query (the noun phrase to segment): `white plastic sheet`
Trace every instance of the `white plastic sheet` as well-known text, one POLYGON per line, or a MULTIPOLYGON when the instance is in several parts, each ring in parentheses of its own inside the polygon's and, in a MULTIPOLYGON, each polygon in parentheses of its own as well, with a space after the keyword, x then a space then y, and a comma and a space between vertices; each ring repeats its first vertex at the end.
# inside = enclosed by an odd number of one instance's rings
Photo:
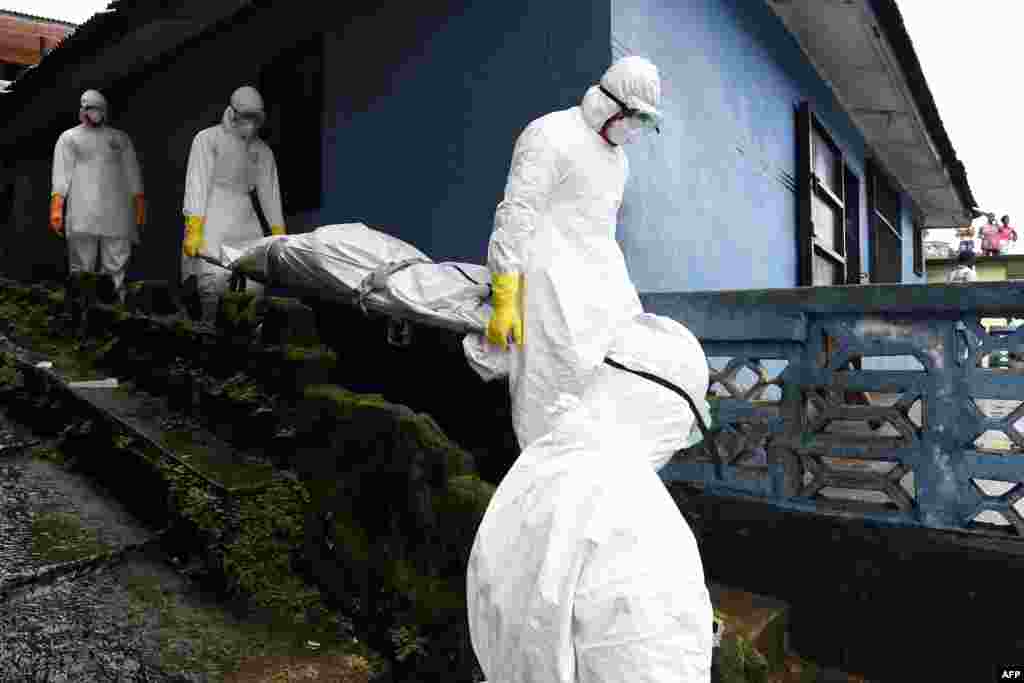
POLYGON ((274 236, 238 245, 222 245, 220 257, 225 266, 257 280, 311 293, 323 298, 348 302, 392 315, 469 333, 483 333, 491 315, 489 273, 484 265, 450 262, 436 263, 416 248, 397 238, 358 222, 320 227, 312 232, 286 236, 274 236))

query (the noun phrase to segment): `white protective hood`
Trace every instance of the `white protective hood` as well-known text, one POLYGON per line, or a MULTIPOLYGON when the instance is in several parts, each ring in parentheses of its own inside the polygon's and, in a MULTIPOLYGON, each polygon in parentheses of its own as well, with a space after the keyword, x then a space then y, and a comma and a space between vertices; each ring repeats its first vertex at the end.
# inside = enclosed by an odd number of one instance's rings
MULTIPOLYGON (((696 540, 655 470, 686 441, 694 420, 685 399, 649 380, 602 364, 579 399, 565 396, 569 405, 551 433, 540 438, 524 451, 497 489, 478 530, 467 571, 467 602, 473 646, 489 683, 563 683, 708 683, 712 650, 712 610, 696 540)), ((611 356, 622 365, 654 374, 690 392, 694 399, 704 398, 708 383, 707 363, 697 341, 684 327, 668 319, 644 313, 618 337, 611 356)))

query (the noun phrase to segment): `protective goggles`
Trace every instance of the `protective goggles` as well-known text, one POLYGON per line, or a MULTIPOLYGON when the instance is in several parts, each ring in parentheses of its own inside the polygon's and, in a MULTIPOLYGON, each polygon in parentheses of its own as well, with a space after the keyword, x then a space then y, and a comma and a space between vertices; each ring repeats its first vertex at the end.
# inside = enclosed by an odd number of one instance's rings
POLYGON ((628 106, 621 100, 601 85, 598 85, 600 91, 618 105, 624 116, 631 118, 639 122, 643 127, 651 129, 660 134, 660 127, 658 119, 655 115, 628 106))
POLYGON ((701 432, 703 438, 702 443, 704 449, 716 466, 716 470, 720 468, 721 463, 714 452, 708 427, 705 422, 693 399, 686 391, 669 381, 650 373, 629 368, 611 359, 606 357, 603 363, 609 366, 635 375, 651 381, 665 388, 682 397, 688 404, 695 417, 696 423, 701 432))
POLYGON ((239 123, 251 123, 258 127, 262 126, 265 121, 265 114, 260 111, 240 111, 232 106, 231 107, 235 121, 239 123))

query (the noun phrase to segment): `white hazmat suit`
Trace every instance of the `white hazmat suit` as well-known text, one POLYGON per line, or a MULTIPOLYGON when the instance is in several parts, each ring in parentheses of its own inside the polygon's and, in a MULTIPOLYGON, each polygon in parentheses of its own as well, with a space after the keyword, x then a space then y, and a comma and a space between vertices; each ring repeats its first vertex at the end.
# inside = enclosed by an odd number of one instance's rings
POLYGON ((627 155, 616 142, 631 137, 617 100, 654 115, 661 94, 657 68, 644 58, 628 57, 613 63, 599 84, 588 89, 580 106, 546 115, 530 123, 516 142, 503 201, 497 207, 487 260, 495 282, 495 313, 501 313, 498 298, 500 279, 521 273, 522 345, 509 351, 489 344, 479 335, 469 335, 463 344, 471 365, 509 368, 513 423, 521 449, 548 431, 557 411, 549 412, 559 393, 578 394, 592 369, 602 360, 616 328, 643 309, 614 235, 628 173, 627 155))
MULTIPOLYGON (((227 288, 230 272, 195 257, 192 252, 219 260, 221 244, 233 244, 260 239, 264 234, 249 193, 254 188, 273 234, 284 234, 283 212, 275 157, 269 146, 255 135, 259 125, 251 119, 262 120, 263 100, 256 90, 247 86, 236 91, 223 115, 221 124, 202 130, 195 137, 189 154, 183 212, 186 217, 186 236, 182 265, 182 278, 195 274, 206 320, 212 318, 220 296, 227 288)), ((249 283, 249 289, 258 293, 261 289, 257 283, 249 283)))
MULTIPOLYGON (((489 683, 706 683, 710 680, 713 611, 695 538, 656 472, 680 448, 693 443, 693 413, 683 397, 649 379, 603 364, 597 367, 581 397, 561 396, 565 410, 550 433, 539 438, 521 454, 496 491, 479 526, 467 567, 467 604, 472 645, 489 683)), ((621 329, 608 357, 629 369, 652 374, 686 391, 707 421, 708 366, 700 344, 686 328, 664 317, 643 313, 621 329)))
POLYGON ((144 221, 142 175, 132 142, 127 133, 104 124, 108 114, 107 101, 97 90, 85 91, 80 101, 80 125, 63 132, 56 143, 52 170, 51 227, 56 233, 67 235, 70 273, 98 272, 110 275, 119 294, 123 297, 123 283, 133 244, 139 241, 139 226, 144 221))

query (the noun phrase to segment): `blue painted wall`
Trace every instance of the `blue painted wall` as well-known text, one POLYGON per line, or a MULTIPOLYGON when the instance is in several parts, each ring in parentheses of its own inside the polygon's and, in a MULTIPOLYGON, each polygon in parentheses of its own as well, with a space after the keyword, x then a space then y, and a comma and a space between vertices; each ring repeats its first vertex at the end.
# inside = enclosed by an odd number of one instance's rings
POLYGON ((363 17, 336 31, 326 50, 328 118, 324 159, 325 204, 313 221, 320 224, 359 221, 399 236, 437 259, 484 263, 495 209, 502 197, 515 139, 531 120, 552 110, 573 107, 609 65, 610 12, 607 4, 573 0, 558 2, 531 0, 509 3, 472 0, 440 17, 413 16, 412 8, 396 31, 395 17, 363 17))
MULTIPOLYGON (((862 270, 868 270, 870 262, 866 201, 865 142, 785 28, 762 0, 612 0, 612 38, 614 55, 642 54, 658 64, 663 80, 662 108, 666 116, 663 133, 629 147, 631 173, 618 233, 633 279, 641 291, 675 291, 796 286, 795 109, 806 98, 843 152, 846 162, 860 182, 862 270)), ((905 274, 912 276, 912 228, 905 242, 905 274)))

